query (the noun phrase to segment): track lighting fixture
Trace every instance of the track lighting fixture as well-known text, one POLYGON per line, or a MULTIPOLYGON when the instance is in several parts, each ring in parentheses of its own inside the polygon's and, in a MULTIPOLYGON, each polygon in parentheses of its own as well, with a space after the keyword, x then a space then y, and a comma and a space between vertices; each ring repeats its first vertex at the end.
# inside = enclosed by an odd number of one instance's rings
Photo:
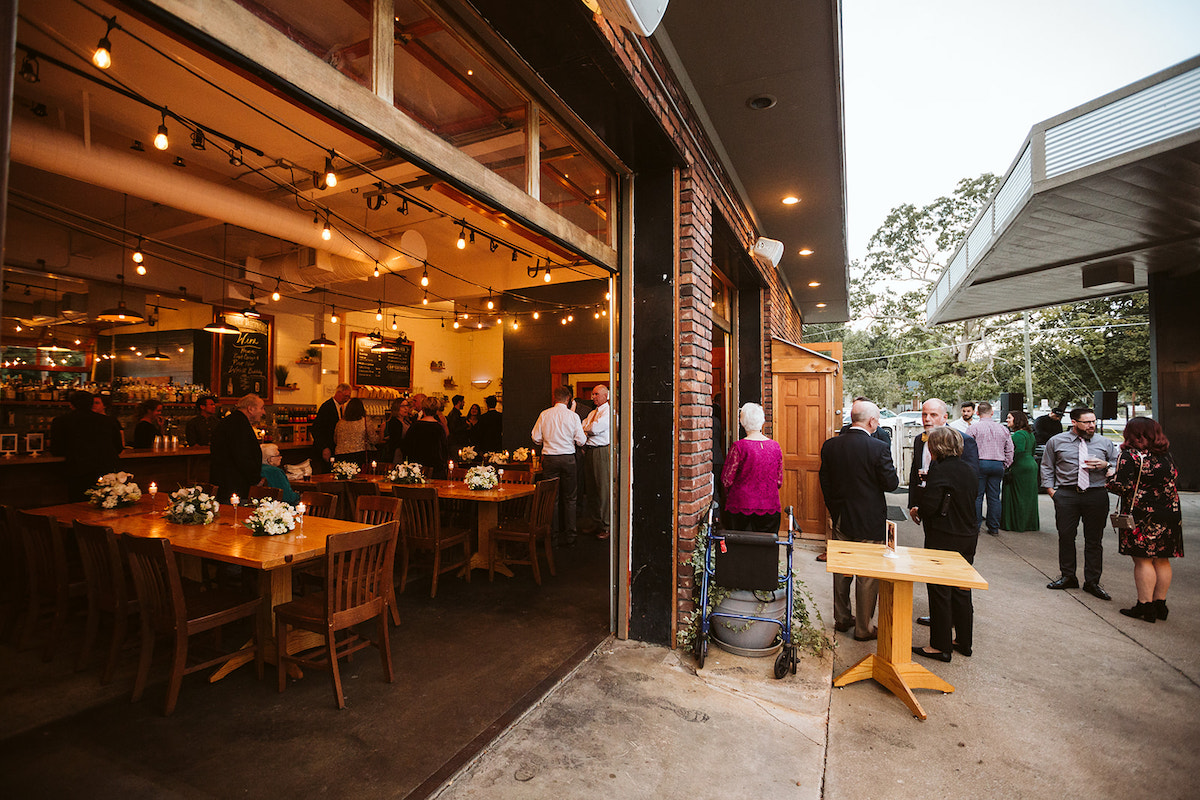
POLYGON ((176 156, 173 162, 173 166, 180 168, 186 168, 186 162, 182 157, 176 156))
POLYGON ((403 215, 407 215, 409 211, 407 198, 402 198, 400 207, 399 212, 403 215))
POLYGON ((460 233, 456 244, 457 248, 461 250, 465 249, 466 245, 465 230, 465 226, 460 226, 460 233))
POLYGON ((31 113, 38 117, 46 117, 48 114, 47 106, 43 103, 35 103, 30 106, 31 113))
POLYGON ((108 69, 111 65, 112 61, 111 54, 111 43, 109 37, 113 29, 118 27, 115 16, 106 19, 107 25, 107 29, 104 35, 99 40, 97 46, 92 55, 92 61, 95 66, 101 69, 108 69))
POLYGON ((206 150, 206 137, 204 131, 198 127, 197 129, 193 131, 190 138, 192 148, 198 150, 206 150))
POLYGON ((19 72, 20 77, 30 83, 38 83, 40 80, 40 66, 35 53, 27 52, 23 59, 19 72))
POLYGON ((155 148, 161 151, 165 150, 169 147, 168 130, 165 122, 166 110, 161 111, 161 122, 157 129, 153 142, 155 148))
POLYGON ((512 263, 517 261, 517 256, 518 254, 516 249, 513 249, 511 259, 512 263))

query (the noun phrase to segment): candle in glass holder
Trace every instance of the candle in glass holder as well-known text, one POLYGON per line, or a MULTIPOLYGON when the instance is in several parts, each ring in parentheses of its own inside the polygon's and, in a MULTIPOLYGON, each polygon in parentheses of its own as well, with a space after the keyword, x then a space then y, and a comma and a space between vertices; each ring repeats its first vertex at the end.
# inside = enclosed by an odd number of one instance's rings
POLYGON ((154 510, 155 504, 155 497, 157 493, 158 488, 155 482, 151 482, 148 487, 148 493, 150 497, 152 511, 154 510))
POLYGON ((305 503, 300 502, 295 506, 299 521, 299 526, 300 530, 296 538, 306 538, 303 532, 304 522, 304 516, 308 509, 305 503))
POLYGON ((455 467, 455 463, 452 459, 449 462, 449 470, 453 471, 455 467))
POLYGON ((234 520, 233 524, 236 528, 237 523, 237 519, 238 507, 240 503, 240 497, 236 494, 232 494, 230 498, 230 503, 233 508, 234 512, 234 520))
POLYGON ((498 481, 503 482, 504 470, 503 468, 497 470, 498 481))
POLYGON ((371 471, 373 475, 376 472, 377 468, 377 462, 372 460, 371 465, 371 471))

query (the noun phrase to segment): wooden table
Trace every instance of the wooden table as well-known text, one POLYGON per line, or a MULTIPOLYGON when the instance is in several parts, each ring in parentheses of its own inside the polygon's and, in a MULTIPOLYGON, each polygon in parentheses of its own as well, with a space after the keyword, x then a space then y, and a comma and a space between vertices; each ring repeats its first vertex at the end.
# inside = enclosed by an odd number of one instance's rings
MULTIPOLYGON (((234 508, 226 503, 221 506, 218 519, 209 525, 184 525, 168 522, 161 515, 169 499, 158 497, 151 512, 150 496, 145 495, 136 505, 107 511, 85 502, 59 505, 35 509, 34 513, 51 515, 67 526, 77 519, 86 523, 109 526, 119 534, 125 532, 138 536, 169 539, 175 552, 186 556, 206 558, 259 570, 259 595, 270 600, 262 604, 257 623, 260 642, 264 643, 266 659, 275 664, 274 608, 292 599, 292 565, 322 558, 328 536, 369 527, 358 523, 305 516, 303 526, 290 533, 277 536, 255 536, 243 524, 251 509, 237 508, 238 524, 234 526, 234 508)), ((322 644, 324 639, 297 631, 289 636, 289 649, 293 652, 322 644)), ((217 680, 253 658, 248 651, 234 657, 211 676, 210 681, 217 680)))
MULTIPOLYGON (((478 549, 472 555, 469 565, 470 569, 487 569, 490 546, 490 531, 498 524, 499 504, 505 501, 534 495, 536 484, 500 483, 495 489, 485 490, 470 489, 464 482, 445 479, 431 479, 416 485, 435 488, 439 498, 471 501, 477 504, 478 549)), ((360 475, 355 479, 376 482, 382 489, 390 492, 393 486, 409 486, 415 484, 394 484, 387 481, 385 475, 360 475)), ((346 484, 327 475, 313 475, 311 481, 321 486, 333 483, 346 484)), ((512 572, 505 565, 498 565, 495 571, 512 578, 512 572)))
POLYGON ((914 582, 987 590, 988 584, 970 564, 957 552, 904 547, 896 547, 896 558, 884 557, 884 544, 833 540, 827 543, 827 572, 876 578, 879 582, 878 646, 875 654, 869 655, 837 677, 833 685, 840 687, 866 679, 875 679, 901 699, 922 721, 928 717, 912 692, 914 688, 937 689, 947 693, 954 691, 954 687, 921 665, 912 662, 912 603, 914 582))

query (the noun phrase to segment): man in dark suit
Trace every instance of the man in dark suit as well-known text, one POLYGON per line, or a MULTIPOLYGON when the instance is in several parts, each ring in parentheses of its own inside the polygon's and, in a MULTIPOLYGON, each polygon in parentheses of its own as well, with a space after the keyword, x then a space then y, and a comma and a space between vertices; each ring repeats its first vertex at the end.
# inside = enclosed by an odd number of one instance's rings
POLYGON ((76 391, 69 397, 73 411, 53 419, 50 435, 50 449, 53 454, 64 458, 65 481, 70 502, 86 500, 85 491, 92 487, 100 476, 118 471, 118 458, 123 449, 121 427, 115 419, 94 411, 94 395, 85 391, 76 391))
MULTIPOLYGON (((886 538, 886 493, 896 489, 899 481, 891 456, 890 447, 872 436, 880 425, 880 411, 871 401, 856 401, 851 408, 851 427, 847 432, 826 441, 821 450, 820 485, 833 526, 833 538, 837 540, 881 542, 886 538)), ((833 574, 835 630, 843 632, 855 627, 855 640, 864 641, 876 638, 878 629, 871 624, 878 598, 878 587, 876 579, 859 576, 833 574), (855 616, 851 612, 849 593, 852 580, 855 584, 855 616)))
POLYGON ((253 427, 262 419, 265 412, 264 403, 258 395, 248 394, 239 400, 235 411, 223 418, 214 431, 212 437, 210 461, 210 481, 218 486, 217 499, 222 503, 228 503, 232 494, 237 494, 244 501, 248 500, 249 488, 261 480, 262 453, 253 427))
POLYGON ((481 416, 476 428, 476 437, 480 447, 479 455, 490 452, 498 452, 503 449, 502 430, 502 413, 496 410, 498 401, 495 395, 491 395, 485 398, 485 404, 488 410, 481 416))
MULTIPOLYGON (((892 435, 890 430, 880 424, 872 435, 875 438, 882 441, 890 447, 892 442, 892 435)), ((838 436, 846 433, 852 426, 852 422, 847 422, 840 430, 838 436)), ((854 398, 854 402, 869 401, 867 397, 861 396, 854 398)))
POLYGON ((345 383, 339 383, 335 389, 334 396, 320 406, 311 429, 313 442, 312 467, 314 473, 327 473, 333 456, 335 443, 334 436, 336 425, 343 415, 345 407, 351 397, 351 387, 345 383))
MULTIPOLYGON (((908 505, 910 518, 920 525, 919 507, 930 462, 930 458, 925 445, 929 434, 933 429, 947 425, 949 416, 948 406, 941 399, 929 398, 922 406, 922 422, 925 432, 914 441, 914 450, 908 485, 908 505)), ((963 441, 963 449, 961 460, 969 466, 978 480, 979 462, 978 446, 971 434, 960 431, 963 441)), ((917 619, 918 624, 930 625, 930 616, 922 616, 917 619)))

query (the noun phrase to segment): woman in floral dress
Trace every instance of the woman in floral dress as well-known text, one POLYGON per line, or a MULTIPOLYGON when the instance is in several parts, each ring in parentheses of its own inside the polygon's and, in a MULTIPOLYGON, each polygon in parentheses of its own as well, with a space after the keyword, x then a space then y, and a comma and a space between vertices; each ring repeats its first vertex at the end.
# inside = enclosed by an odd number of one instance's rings
POLYGON ((1171 558, 1183 557, 1183 547, 1180 503, 1176 483, 1178 473, 1169 452, 1169 441, 1156 420, 1140 417, 1129 420, 1124 432, 1124 441, 1115 472, 1107 482, 1107 489, 1120 497, 1120 511, 1133 516, 1133 528, 1119 530, 1119 552, 1133 558, 1138 603, 1132 607, 1120 610, 1122 614, 1151 622, 1167 619, 1166 597, 1172 578, 1171 558))

